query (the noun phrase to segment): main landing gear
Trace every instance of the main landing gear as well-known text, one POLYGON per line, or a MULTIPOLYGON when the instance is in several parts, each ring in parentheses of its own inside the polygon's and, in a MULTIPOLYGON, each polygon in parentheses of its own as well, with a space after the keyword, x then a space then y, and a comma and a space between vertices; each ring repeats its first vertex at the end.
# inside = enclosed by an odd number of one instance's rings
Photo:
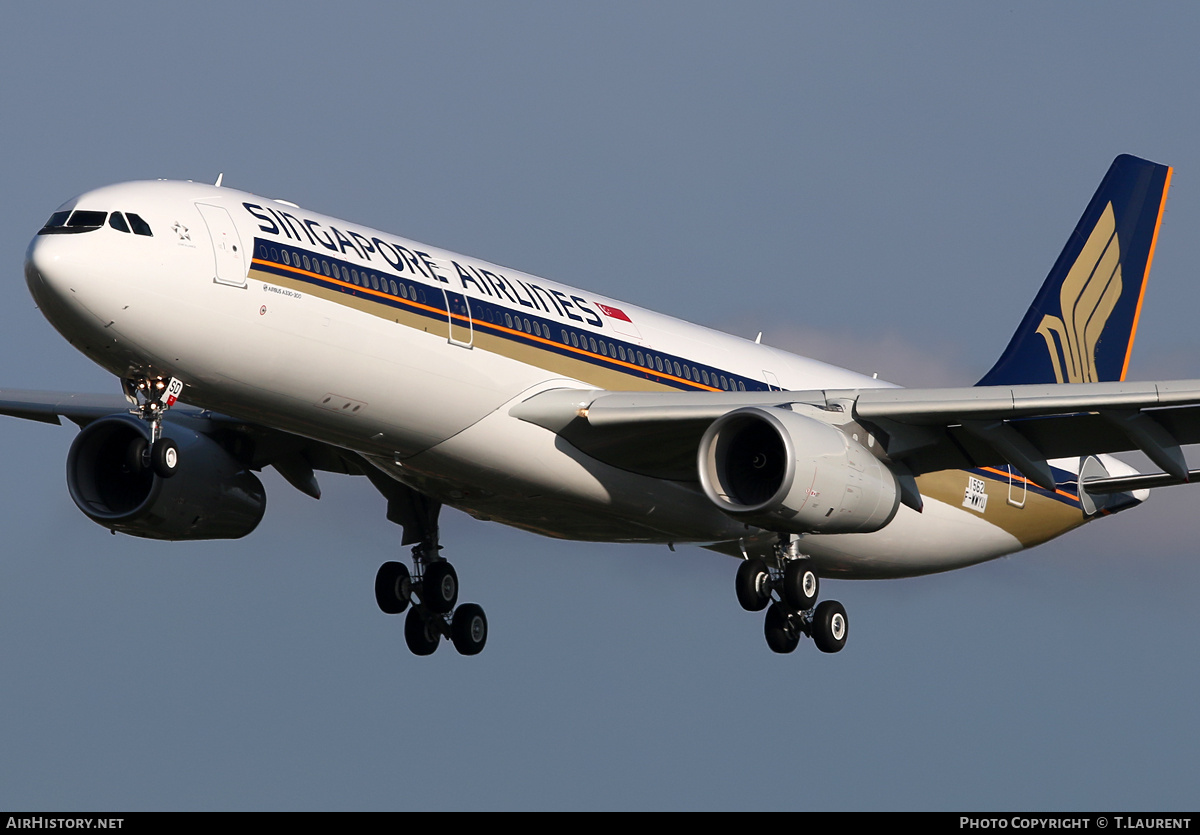
POLYGON ((762 558, 747 558, 739 567, 736 577, 735 587, 739 604, 748 611, 767 609, 764 631, 769 648, 778 653, 789 653, 796 649, 803 634, 812 637, 818 649, 827 653, 839 652, 845 645, 848 628, 848 618, 844 607, 837 601, 816 602, 820 583, 810 560, 798 553, 798 539, 779 546, 775 569, 762 558))
POLYGON ((375 582, 376 603, 385 614, 401 614, 407 610, 404 626, 405 643, 414 655, 425 656, 435 652, 443 637, 451 641, 461 655, 476 655, 485 647, 488 631, 487 619, 482 607, 473 603, 458 604, 459 582, 452 565, 438 554, 436 519, 441 504, 415 494, 409 500, 413 506, 407 516, 406 535, 411 527, 420 527, 424 535, 412 550, 413 570, 397 560, 386 562, 378 570, 375 582))
POLYGON ((405 642, 412 653, 419 656, 431 655, 438 647, 442 637, 448 638, 461 655, 476 655, 485 647, 487 636, 487 619, 481 606, 469 602, 454 608, 458 598, 458 580, 453 565, 439 557, 429 562, 421 545, 413 549, 414 572, 410 572, 403 563, 394 561, 385 562, 377 572, 375 584, 376 602, 385 614, 399 614, 407 610, 404 627, 405 642))
POLYGON ((150 429, 150 438, 137 437, 131 443, 127 453, 127 467, 134 472, 152 470, 154 474, 162 478, 170 478, 178 471, 179 455, 177 446, 173 440, 162 436, 162 419, 166 412, 176 401, 183 388, 183 382, 174 376, 168 380, 158 377, 129 378, 122 380, 125 395, 135 404, 129 412, 147 423, 150 429))

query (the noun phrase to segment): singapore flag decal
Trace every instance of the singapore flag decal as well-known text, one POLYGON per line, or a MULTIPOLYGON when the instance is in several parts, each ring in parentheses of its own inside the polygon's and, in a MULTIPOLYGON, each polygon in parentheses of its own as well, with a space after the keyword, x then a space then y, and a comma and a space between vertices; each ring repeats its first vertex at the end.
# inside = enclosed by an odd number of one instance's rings
POLYGON ((611 318, 632 323, 629 318, 621 309, 598 303, 596 305, 602 313, 611 318))

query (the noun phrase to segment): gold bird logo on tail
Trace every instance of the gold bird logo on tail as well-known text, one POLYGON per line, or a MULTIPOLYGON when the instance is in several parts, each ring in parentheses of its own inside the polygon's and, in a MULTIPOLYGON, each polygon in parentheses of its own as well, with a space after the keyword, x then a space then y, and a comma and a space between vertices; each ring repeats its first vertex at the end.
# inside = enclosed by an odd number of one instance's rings
POLYGON ((1122 285, 1119 242, 1116 234, 1115 217, 1111 201, 1106 207, 1061 286, 1060 295, 1061 318, 1046 313, 1036 331, 1045 339, 1058 383, 1095 382, 1099 380, 1096 366, 1095 351, 1107 322, 1121 295, 1122 285))

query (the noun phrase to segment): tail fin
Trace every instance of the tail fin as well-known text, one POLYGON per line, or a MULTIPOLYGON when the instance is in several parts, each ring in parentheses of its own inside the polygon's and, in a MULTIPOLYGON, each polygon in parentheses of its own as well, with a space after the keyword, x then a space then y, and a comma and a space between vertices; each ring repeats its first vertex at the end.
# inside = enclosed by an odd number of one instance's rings
POLYGON ((1172 168, 1123 154, 1113 162, 1002 356, 977 385, 997 385, 1118 381, 1125 378, 1171 176, 1172 168))

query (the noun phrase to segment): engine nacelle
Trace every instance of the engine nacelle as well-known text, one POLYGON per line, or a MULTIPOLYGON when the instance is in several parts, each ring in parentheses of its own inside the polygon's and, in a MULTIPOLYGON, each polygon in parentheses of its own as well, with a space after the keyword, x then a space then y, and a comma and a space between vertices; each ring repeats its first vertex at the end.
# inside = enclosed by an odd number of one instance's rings
POLYGON ((705 493, 722 511, 741 521, 775 531, 795 533, 862 533, 881 530, 897 513, 901 494, 895 477, 886 465, 834 426, 783 408, 746 407, 723 415, 710 426, 701 440, 698 457, 699 476, 705 493))
POLYGON ((265 513, 266 495, 260 480, 212 438, 180 424, 163 422, 163 435, 178 444, 179 468, 171 478, 162 478, 131 460, 130 449, 136 438, 150 439, 147 423, 131 415, 113 415, 88 424, 73 441, 67 460, 67 482, 71 498, 87 516, 105 528, 145 538, 175 540, 230 539, 243 537, 255 529, 265 513))

